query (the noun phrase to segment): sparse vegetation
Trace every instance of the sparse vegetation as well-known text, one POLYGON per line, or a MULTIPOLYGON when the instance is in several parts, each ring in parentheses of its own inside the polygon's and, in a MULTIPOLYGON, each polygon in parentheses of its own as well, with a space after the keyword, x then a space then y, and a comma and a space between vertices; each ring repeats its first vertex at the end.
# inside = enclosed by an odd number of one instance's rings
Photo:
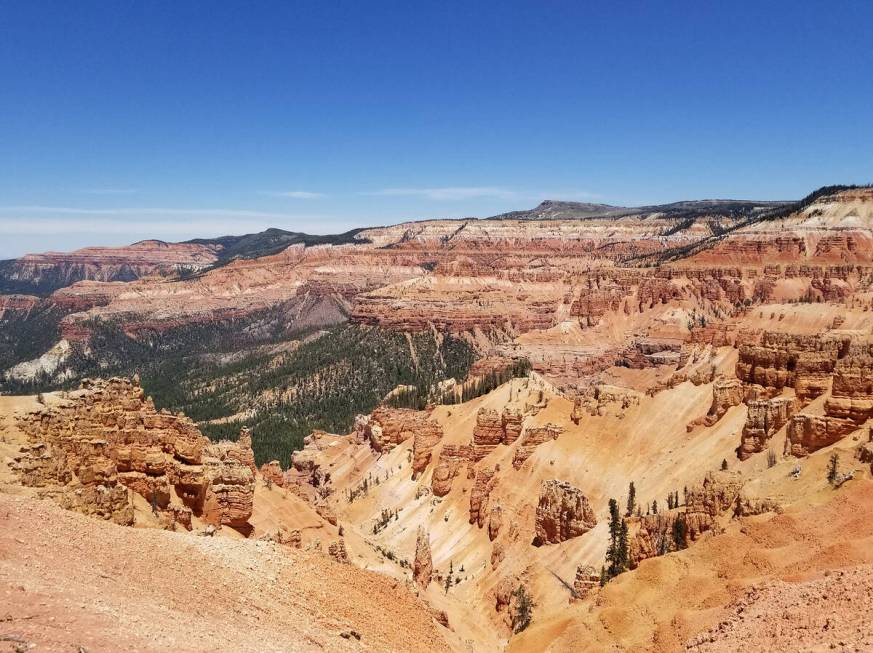
POLYGON ((626 520, 622 518, 619 511, 618 502, 614 499, 610 499, 609 503, 610 517, 609 527, 610 541, 606 554, 606 564, 601 571, 601 585, 605 585, 608 581, 628 569, 629 565, 628 528, 626 520))
POLYGON ((535 605, 532 600, 524 585, 519 585, 518 589, 514 592, 515 602, 515 610, 512 618, 513 628, 513 633, 518 634, 525 630, 530 624, 532 619, 533 609, 535 605))
POLYGON ((834 485, 840 477, 839 466, 839 455, 835 452, 830 455, 827 474, 827 480, 829 484, 834 485))
POLYGON ((636 493, 635 486, 633 480, 629 484, 628 495, 626 509, 625 513, 625 517, 630 517, 634 513, 636 505, 636 493))

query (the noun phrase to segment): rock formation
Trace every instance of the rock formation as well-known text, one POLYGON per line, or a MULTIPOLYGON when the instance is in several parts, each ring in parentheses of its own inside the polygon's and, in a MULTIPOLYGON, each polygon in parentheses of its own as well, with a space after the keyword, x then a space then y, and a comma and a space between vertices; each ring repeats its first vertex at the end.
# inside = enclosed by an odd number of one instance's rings
POLYGON ((348 564, 350 563, 345 545, 344 539, 340 538, 339 540, 332 542, 328 547, 328 554, 335 560, 341 563, 348 564))
POLYGON ((755 453, 764 451, 768 446, 769 441, 773 434, 786 424, 796 410, 796 400, 792 397, 778 397, 771 399, 752 400, 748 402, 748 409, 746 421, 743 428, 740 446, 737 451, 738 457, 743 461, 755 453))
POLYGON ((517 470, 521 468, 526 460, 532 455, 537 446, 549 441, 557 439, 564 429, 554 424, 549 423, 541 427, 531 427, 525 430, 521 440, 518 445, 514 454, 512 465, 517 470))
POLYGON ((368 417, 359 417, 356 421, 356 430, 360 438, 369 442, 373 449, 380 453, 389 451, 399 444, 421 433, 418 445, 418 466, 414 472, 420 474, 430 461, 430 451, 442 436, 442 430, 437 423, 429 419, 429 412, 402 408, 379 407, 368 417))
POLYGON ((631 567, 636 567, 642 560, 664 554, 675 549, 677 544, 674 540, 674 524, 680 519, 683 523, 683 530, 688 543, 698 539, 704 533, 714 529, 720 516, 734 507, 742 487, 742 480, 737 474, 729 472, 710 472, 701 485, 689 488, 685 495, 685 504, 683 508, 661 513, 646 515, 631 521, 636 522, 636 532, 631 538, 629 544, 629 554, 631 567))
POLYGON ((489 512, 488 523, 488 530, 489 540, 494 541, 498 535, 502 525, 503 515, 501 505, 494 505, 489 512))
POLYGON ((487 510, 488 506, 489 496, 496 482, 495 475, 497 469, 493 467, 479 469, 470 495, 469 524, 477 524, 480 529, 485 525, 485 521, 488 514, 487 510))
POLYGON ((417 424, 414 432, 412 468, 413 479, 417 478, 427 467, 431 459, 431 453, 433 449, 440 441, 443 435, 442 427, 436 422, 429 419, 425 419, 417 424))
POLYGON ((476 463, 486 457, 499 444, 503 442, 504 437, 503 424, 501 416, 496 410, 492 410, 485 408, 480 408, 476 417, 476 424, 473 431, 473 437, 472 441, 473 451, 473 459, 476 463))
POLYGON ((722 378, 716 379, 713 385, 713 400, 705 420, 706 426, 711 426, 720 420, 730 407, 736 406, 743 402, 744 392, 742 382, 735 378, 722 378))
POLYGON ((263 478, 276 486, 283 487, 285 483, 285 477, 278 460, 274 460, 263 464, 260 469, 260 473, 263 478))
POLYGON ((536 535, 534 542, 536 546, 559 543, 583 534, 595 526, 597 522, 594 512, 582 491, 563 481, 555 480, 548 480, 543 482, 536 511, 535 531, 536 535))
POLYGON ((583 600, 600 586, 600 575, 594 567, 589 565, 581 565, 577 567, 573 585, 573 594, 570 600, 583 600))
POLYGON ((433 566, 428 532, 424 528, 420 526, 417 532, 416 548, 413 567, 413 578, 417 585, 424 591, 431 582, 433 571, 433 566))
POLYGON ((248 462, 252 456, 251 448, 228 442, 210 443, 187 417, 157 411, 137 382, 114 378, 109 380, 84 381, 81 390, 73 392, 61 405, 26 415, 19 420, 19 427, 31 442, 17 458, 14 467, 24 484, 49 489, 66 507, 128 524, 133 522, 127 489, 142 495, 156 513, 167 511, 170 523, 190 526, 191 513, 210 523, 227 525, 245 531, 252 511, 254 477, 248 462), (184 505, 171 505, 171 487, 184 505))
POLYGON ((785 449, 785 453, 796 456, 803 456, 835 443, 859 427, 851 420, 833 417, 804 414, 793 415, 789 424, 785 449))
POLYGON ((501 413, 495 410, 484 408, 479 408, 473 433, 472 445, 474 462, 480 461, 493 451, 499 443, 507 445, 514 443, 519 437, 522 431, 523 414, 518 410, 505 407, 501 413))

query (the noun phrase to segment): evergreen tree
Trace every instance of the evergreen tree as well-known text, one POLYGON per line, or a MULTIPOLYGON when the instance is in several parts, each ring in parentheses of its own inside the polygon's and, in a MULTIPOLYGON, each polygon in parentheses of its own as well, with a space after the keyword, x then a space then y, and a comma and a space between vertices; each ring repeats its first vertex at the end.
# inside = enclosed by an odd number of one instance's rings
POLYGON ((635 508, 636 503, 635 496, 635 486, 633 480, 629 484, 628 496, 625 515, 626 517, 630 517, 633 513, 635 508))
POLYGON ((516 600, 515 613, 513 616, 513 633, 519 633, 525 630, 529 625, 532 619, 532 612, 534 604, 524 585, 520 585, 514 593, 516 600))
POLYGON ((606 555, 606 565, 604 571, 606 581, 627 570, 629 565, 628 527, 625 519, 621 516, 616 499, 610 499, 609 505, 610 515, 609 529, 610 541, 606 555))
POLYGON ((657 500, 653 500, 652 505, 652 513, 654 514, 658 514, 658 509, 657 500))
POLYGON ((675 550, 681 550, 687 548, 687 526, 684 515, 679 515, 673 524, 672 534, 675 550))
POLYGON ((830 484, 832 484, 837 480, 839 473, 839 456, 835 451, 830 457, 828 466, 827 479, 830 484))

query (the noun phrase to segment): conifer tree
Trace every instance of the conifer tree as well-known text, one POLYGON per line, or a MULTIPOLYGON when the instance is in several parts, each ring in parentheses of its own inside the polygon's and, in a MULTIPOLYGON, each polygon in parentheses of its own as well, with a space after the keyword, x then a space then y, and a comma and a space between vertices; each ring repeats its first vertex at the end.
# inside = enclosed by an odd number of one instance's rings
POLYGON ((626 517, 630 517, 633 513, 635 508, 636 503, 635 496, 635 486, 633 480, 629 484, 628 496, 625 515, 626 517))

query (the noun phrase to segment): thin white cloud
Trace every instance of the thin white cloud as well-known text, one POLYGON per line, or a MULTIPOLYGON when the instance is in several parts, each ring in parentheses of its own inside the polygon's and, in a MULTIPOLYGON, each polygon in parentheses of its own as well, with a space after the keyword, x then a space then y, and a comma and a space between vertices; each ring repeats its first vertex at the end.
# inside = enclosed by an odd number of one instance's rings
POLYGON ((277 212, 271 212, 237 209, 222 209, 214 208, 192 209, 188 208, 142 207, 102 208, 98 209, 90 208, 27 205, 20 206, 0 206, 0 217, 4 214, 40 214, 45 217, 56 215, 113 216, 127 216, 170 220, 179 217, 213 216, 243 218, 295 219, 301 216, 277 212))
POLYGON ((296 190, 297 191, 289 191, 267 192, 261 194, 277 197, 296 199, 319 199, 325 197, 326 195, 322 193, 316 192, 296 190))
POLYGON ((496 187, 443 187, 441 188, 391 188, 366 192, 361 193, 365 195, 395 197, 423 197, 427 199, 441 201, 445 200, 454 201, 485 197, 508 198, 515 195, 512 191, 496 187))
POLYGON ((333 224, 338 228, 345 226, 343 219, 333 216, 232 209, 152 208, 131 207, 94 209, 88 208, 53 206, 0 206, 0 236, 78 234, 110 235, 151 234, 156 238, 209 236, 259 231, 268 227, 278 227, 296 231, 322 233, 333 224))
POLYGON ((77 192, 82 194, 97 195, 125 195, 138 193, 140 191, 135 188, 124 188, 110 187, 108 188, 96 188, 82 189, 77 192))
POLYGON ((585 191, 540 191, 514 190, 501 187, 487 186, 480 187, 445 187, 423 188, 390 188, 359 193, 363 195, 389 197, 418 197, 435 201, 458 201, 485 198, 519 201, 550 199, 596 199, 598 195, 585 191))

